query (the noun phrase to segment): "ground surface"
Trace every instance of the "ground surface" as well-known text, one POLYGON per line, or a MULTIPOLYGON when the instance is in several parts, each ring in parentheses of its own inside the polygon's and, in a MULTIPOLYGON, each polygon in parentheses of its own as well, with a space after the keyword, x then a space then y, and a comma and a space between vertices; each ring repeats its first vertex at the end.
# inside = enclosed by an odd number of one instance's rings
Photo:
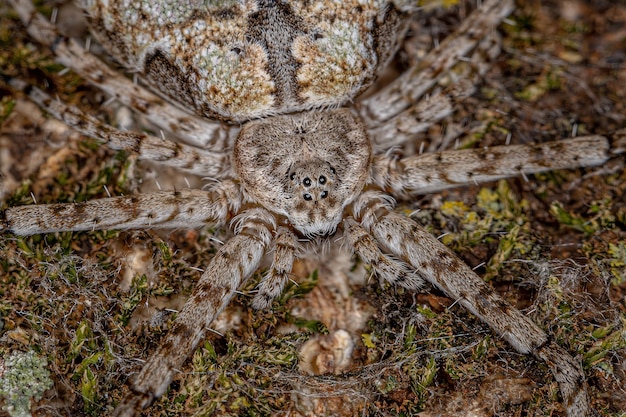
MULTIPOLYGON (((250 308, 249 285, 214 326, 221 334, 210 334, 173 383, 169 392, 150 409, 150 415, 354 415, 563 416, 557 385, 544 364, 516 353, 482 324, 440 293, 418 295, 365 282, 367 274, 360 265, 332 249, 299 262, 294 273, 301 286, 291 288, 272 310, 257 312, 250 308), (346 354, 344 361, 328 352, 346 354)), ((505 297, 539 323, 554 339, 583 362, 593 406, 601 416, 626 416, 626 303, 626 175, 623 158, 599 168, 547 174, 429 196, 400 206, 428 228, 454 250, 505 297)), ((42 375, 42 398, 31 406, 33 415, 106 415, 126 391, 125 381, 155 349, 176 309, 182 305, 219 242, 228 237, 228 230, 66 233, 26 238, 0 235, 0 373, 6 378, 12 352, 33 352, 50 376, 42 375)), ((459 105, 454 116, 415 141, 435 150, 443 133, 459 129, 459 146, 473 147, 503 144, 509 132, 513 143, 543 142, 576 134, 607 133, 626 126, 626 6, 607 1, 520 1, 509 23, 502 26, 503 51, 474 96, 459 105)), ((131 193, 154 186, 155 179, 170 187, 155 168, 136 164, 132 156, 108 151, 50 119, 0 81, 0 205, 38 203, 72 201, 131 193)), ((0 73, 33 82, 68 102, 110 120, 122 114, 97 91, 53 62, 48 52, 29 42, 16 16, 4 3, 0 4, 0 73)), ((428 44, 460 19, 464 11, 455 10, 430 17, 430 29, 416 34, 428 44)), ((65 6, 59 17, 64 31, 84 37, 81 24, 65 6)))

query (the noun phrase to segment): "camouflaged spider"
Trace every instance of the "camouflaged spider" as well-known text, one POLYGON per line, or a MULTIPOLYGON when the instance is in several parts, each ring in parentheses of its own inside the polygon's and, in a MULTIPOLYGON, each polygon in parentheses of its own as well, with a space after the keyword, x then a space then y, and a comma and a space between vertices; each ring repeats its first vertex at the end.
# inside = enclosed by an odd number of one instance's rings
MULTIPOLYGON (((483 320, 520 353, 531 354, 548 364, 559 384, 569 416, 590 415, 582 367, 526 317, 495 294, 473 271, 413 220, 393 211, 393 197, 404 198, 457 186, 549 170, 602 164, 623 147, 602 136, 589 136, 537 146, 519 146, 419 155, 398 159, 386 152, 452 111, 450 100, 472 89, 463 83, 421 99, 455 63, 471 55, 489 55, 496 49, 488 33, 511 11, 512 1, 485 1, 441 47, 353 109, 341 108, 372 83, 398 47, 414 9, 411 2, 243 2, 187 3, 174 9, 166 2, 127 2, 83 1, 94 35, 114 57, 171 100, 216 123, 192 117, 118 75, 72 41, 62 37, 25 0, 11 0, 34 39, 54 48, 57 59, 124 103, 141 110, 154 123, 184 139, 211 148, 206 150, 137 133, 119 131, 52 99, 38 89, 26 89, 32 100, 76 129, 102 141, 112 148, 133 151, 141 158, 154 160, 196 174, 220 180, 208 190, 185 190, 90 201, 85 203, 9 207, 0 219, 0 231, 23 235, 72 230, 199 227, 233 221, 235 236, 217 252, 163 342, 131 384, 131 393, 118 405, 115 416, 134 416, 165 392, 175 372, 200 343, 214 318, 229 302, 237 289, 258 269, 265 254, 274 249, 272 264, 260 283, 253 305, 264 309, 282 292, 302 245, 314 245, 316 241, 301 243, 298 238, 325 238, 341 234, 352 250, 384 280, 415 290, 428 281, 483 320)), ((16 79, 12 86, 24 88, 16 79)))

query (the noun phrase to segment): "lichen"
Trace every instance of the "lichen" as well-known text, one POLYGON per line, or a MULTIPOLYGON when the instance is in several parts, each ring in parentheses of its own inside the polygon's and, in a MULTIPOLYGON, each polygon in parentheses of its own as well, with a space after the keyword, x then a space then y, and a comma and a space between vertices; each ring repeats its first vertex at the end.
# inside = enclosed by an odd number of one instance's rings
POLYGON ((50 373, 47 368, 47 361, 45 357, 38 356, 35 352, 31 351, 26 352, 14 351, 5 358, 0 359, 0 397, 5 399, 5 404, 2 409, 8 412, 11 417, 22 417, 31 416, 31 400, 38 401, 42 399, 44 392, 52 387, 53 382, 50 378, 50 373))

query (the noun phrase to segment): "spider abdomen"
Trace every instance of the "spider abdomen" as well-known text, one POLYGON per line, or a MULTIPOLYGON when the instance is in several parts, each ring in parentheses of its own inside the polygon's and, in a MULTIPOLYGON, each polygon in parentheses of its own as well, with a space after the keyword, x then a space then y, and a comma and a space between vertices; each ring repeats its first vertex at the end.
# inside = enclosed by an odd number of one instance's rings
POLYGON ((397 48, 398 39, 403 38, 406 13, 401 12, 402 2, 375 1, 364 4, 360 2, 281 1, 208 1, 164 2, 83 0, 83 6, 89 14, 93 33, 108 51, 129 69, 143 74, 148 82, 162 93, 205 117, 234 122, 239 122, 271 115, 341 105, 365 89, 397 48))

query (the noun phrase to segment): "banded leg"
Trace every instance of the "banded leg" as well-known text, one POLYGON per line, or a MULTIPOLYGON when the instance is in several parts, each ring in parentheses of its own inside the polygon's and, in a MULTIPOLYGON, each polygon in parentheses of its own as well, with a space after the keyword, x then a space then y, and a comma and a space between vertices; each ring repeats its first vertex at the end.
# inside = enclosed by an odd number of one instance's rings
POLYGON ((376 192, 371 191, 363 194, 355 204, 355 213, 362 216, 362 224, 371 233, 382 248, 408 263, 419 271, 423 277, 454 299, 490 326, 496 334, 500 335, 520 353, 531 354, 547 363, 559 385, 569 417, 589 416, 590 412, 585 380, 581 365, 571 357, 568 352, 549 340, 546 334, 532 321, 496 294, 490 286, 486 283, 452 252, 434 237, 412 220, 393 211, 389 201, 376 192))
POLYGON ((502 146, 480 149, 456 150, 418 155, 398 160, 384 155, 375 156, 372 166, 372 177, 377 185, 393 194, 397 198, 408 198, 414 195, 436 192, 449 188, 553 170, 595 166, 601 165, 613 157, 624 152, 626 145, 626 130, 621 130, 611 137, 597 136, 588 136, 534 145, 520 145, 502 146))
POLYGON ((379 152, 401 144, 413 138, 418 134, 427 131, 430 127, 453 113, 455 104, 473 94, 479 81, 484 75, 500 52, 500 36, 494 33, 480 41, 471 58, 459 62, 448 71, 447 82, 444 89, 421 98, 418 102, 394 117, 369 130, 375 151, 379 152))
POLYGON ((193 293, 176 318, 172 328, 156 351, 131 383, 131 391, 116 408, 113 415, 117 417, 131 417, 140 414, 141 409, 145 408, 164 393, 171 382, 175 373, 194 350, 203 338, 212 321, 229 303, 236 291, 256 270, 272 238, 272 231, 275 227, 275 218, 264 209, 250 209, 234 219, 236 235, 224 245, 210 262, 195 288, 193 293))
POLYGON ((263 309, 269 307, 274 299, 281 295, 292 271, 294 260, 298 254, 302 252, 301 246, 298 242, 296 237, 288 228, 282 227, 278 227, 274 241, 274 252, 273 261, 270 269, 260 282, 257 289, 258 291, 252 303, 253 308, 258 309, 263 309))
POLYGON ((406 263, 382 253, 374 239, 369 235, 367 231, 352 218, 347 218, 344 222, 344 231, 350 245, 359 256, 363 262, 371 266, 379 277, 394 285, 398 285, 413 290, 418 290, 424 286, 424 280, 415 272, 411 271, 406 263))
POLYGON ((513 0, 487 0, 467 17, 456 32, 444 40, 438 48, 434 49, 422 60, 410 68, 406 72, 376 94, 361 103, 360 113, 368 127, 374 127, 392 118, 408 108, 427 92, 456 64, 475 50, 480 41, 513 10, 513 0))
POLYGON ((7 208, 4 214, 0 213, 0 232, 8 232, 20 235, 28 235, 66 231, 74 231, 112 229, 171 228, 190 228, 225 222, 231 213, 237 213, 241 204, 241 191, 238 184, 226 181, 207 191, 197 190, 185 190, 133 196, 116 197, 76 203, 28 205, 7 208))
POLYGON ((15 88, 21 90, 43 109, 75 130, 87 136, 101 141, 113 150, 125 150, 137 154, 140 159, 156 161, 196 175, 220 178, 224 176, 224 168, 228 163, 228 155, 224 153, 207 151, 188 145, 174 142, 143 133, 124 131, 115 128, 103 122, 92 116, 86 114, 76 107, 70 106, 52 98, 47 94, 38 88, 29 86, 21 80, 11 79, 8 83, 15 88))
POLYGON ((76 40, 66 38, 59 33, 54 25, 34 9, 31 0, 8 0, 19 15, 30 36, 38 42, 50 48, 56 57, 57 62, 70 68, 93 85, 104 91, 125 105, 134 109, 146 116, 150 122, 166 131, 172 132, 180 139, 194 145, 219 151, 230 147, 229 129, 218 123, 211 122, 192 115, 143 88, 139 86, 110 68, 103 62, 80 46, 76 40))

